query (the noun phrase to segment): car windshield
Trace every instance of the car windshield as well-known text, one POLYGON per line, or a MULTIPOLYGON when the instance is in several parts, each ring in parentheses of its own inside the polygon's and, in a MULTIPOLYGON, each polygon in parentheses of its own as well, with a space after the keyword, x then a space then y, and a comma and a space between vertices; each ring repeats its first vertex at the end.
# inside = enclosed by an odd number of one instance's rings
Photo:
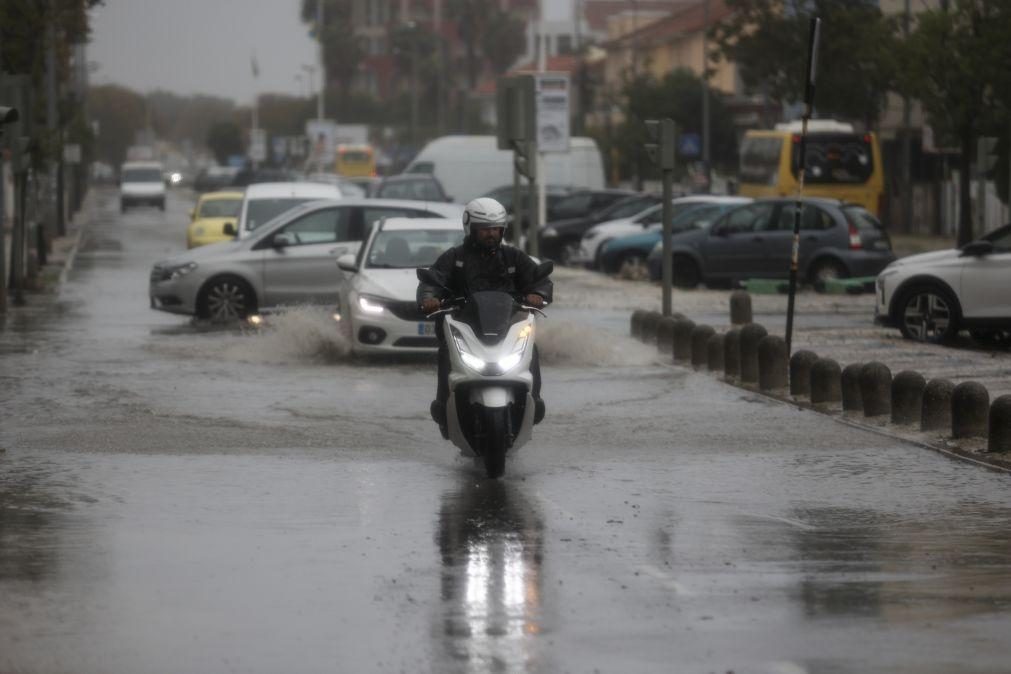
MULTIPOLYGON (((805 179, 808 183, 829 184, 833 183, 854 184, 863 184, 870 178, 873 171, 872 153, 870 137, 856 134, 820 134, 807 137, 806 146, 806 166, 805 179)), ((794 141, 792 171, 796 177, 799 167, 800 143, 794 141)))
POLYGON ((989 233, 982 238, 992 243, 995 251, 1002 252, 1007 252, 1011 251, 1011 226, 1006 226, 989 233))
POLYGON ((254 230, 283 213, 298 205, 314 200, 306 197, 296 198, 265 198, 249 200, 246 216, 246 229, 250 231, 254 230))
POLYGON ((241 198, 222 198, 204 201, 201 205, 198 217, 203 218, 230 217, 237 217, 241 206, 241 198))
POLYGON ((123 171, 122 178, 122 182, 160 182, 164 179, 161 173, 157 168, 135 168, 133 169, 127 169, 123 171))
POLYGON ((433 229, 429 230, 393 230, 379 232, 373 240, 366 261, 366 266, 374 268, 385 268, 396 269, 426 267, 431 266, 444 251, 463 242, 464 234, 462 230, 448 229, 433 229))

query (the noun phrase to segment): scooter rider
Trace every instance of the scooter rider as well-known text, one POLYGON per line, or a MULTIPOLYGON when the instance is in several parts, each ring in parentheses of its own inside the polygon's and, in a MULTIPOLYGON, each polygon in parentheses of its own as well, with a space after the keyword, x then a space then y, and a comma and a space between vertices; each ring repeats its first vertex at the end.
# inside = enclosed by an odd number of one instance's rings
MULTIPOLYGON (((420 282, 417 292, 418 303, 424 313, 429 314, 440 309, 442 299, 465 297, 474 292, 495 290, 523 296, 522 300, 529 306, 541 308, 552 300, 553 282, 549 279, 535 280, 537 265, 528 255, 516 248, 502 243, 507 216, 505 209, 498 201, 486 197, 473 200, 466 205, 463 217, 463 225, 466 236, 462 244, 443 253, 430 269, 442 282, 443 288, 420 282)), ((440 316, 437 320, 436 332, 438 339, 438 376, 437 395, 431 406, 431 413, 446 438, 446 403, 449 397, 449 354, 443 329, 443 322, 440 316)), ((540 397, 541 382, 538 353, 535 345, 532 355, 531 372, 533 379, 532 395, 536 405, 535 424, 543 419, 545 407, 540 397)))

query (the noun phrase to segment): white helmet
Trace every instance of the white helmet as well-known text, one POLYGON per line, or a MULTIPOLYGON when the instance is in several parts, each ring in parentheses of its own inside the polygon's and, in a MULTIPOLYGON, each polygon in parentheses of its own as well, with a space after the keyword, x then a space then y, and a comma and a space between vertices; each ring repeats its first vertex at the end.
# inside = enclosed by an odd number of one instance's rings
POLYGON ((497 200, 487 197, 481 197, 471 201, 466 205, 462 218, 465 233, 469 235, 472 228, 505 227, 507 223, 507 214, 505 209, 497 200))

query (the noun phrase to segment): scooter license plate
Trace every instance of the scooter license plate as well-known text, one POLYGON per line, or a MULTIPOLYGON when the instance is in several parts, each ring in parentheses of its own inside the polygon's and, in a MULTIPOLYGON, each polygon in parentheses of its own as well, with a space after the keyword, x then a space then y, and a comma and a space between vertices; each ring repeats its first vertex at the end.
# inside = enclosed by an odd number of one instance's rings
POLYGON ((435 326, 434 322, 418 322, 418 336, 435 336, 435 326))

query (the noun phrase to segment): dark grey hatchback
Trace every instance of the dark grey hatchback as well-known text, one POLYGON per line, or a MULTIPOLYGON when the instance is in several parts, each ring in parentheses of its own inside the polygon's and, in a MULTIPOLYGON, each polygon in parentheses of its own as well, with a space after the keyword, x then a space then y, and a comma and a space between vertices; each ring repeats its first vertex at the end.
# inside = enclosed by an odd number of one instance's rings
MULTIPOLYGON (((692 288, 700 282, 731 282, 751 278, 789 278, 796 200, 783 198, 760 200, 727 212, 707 227, 684 232, 674 236, 672 249, 675 284, 692 288)), ((809 197, 802 199, 799 262, 799 279, 811 283, 836 278, 874 276, 895 259, 889 237, 876 217, 861 206, 829 199, 809 197)), ((662 260, 657 246, 649 257, 652 278, 658 278, 662 260)))

